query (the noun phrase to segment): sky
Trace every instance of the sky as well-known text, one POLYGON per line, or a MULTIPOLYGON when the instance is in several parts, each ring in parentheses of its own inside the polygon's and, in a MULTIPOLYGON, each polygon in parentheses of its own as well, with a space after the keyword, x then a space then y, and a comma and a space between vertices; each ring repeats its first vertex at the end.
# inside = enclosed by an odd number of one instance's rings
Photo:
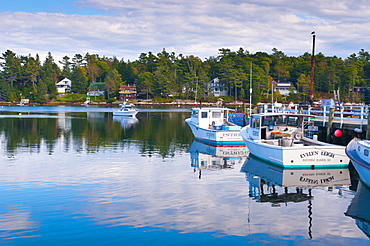
POLYGON ((76 54, 84 55, 88 53, 131 61, 137 60, 141 53, 160 53, 165 48, 167 52, 185 56, 193 55, 203 59, 219 56, 219 50, 224 47, 236 52, 241 47, 251 53, 264 52, 271 54, 274 47, 288 56, 297 56, 312 52, 312 30, 316 33, 315 53, 321 53, 327 56, 336 56, 344 59, 363 49, 370 52, 370 1, 365 0, 230 0, 34 0, 0 0, 0 53, 10 50, 18 55, 39 54, 42 61, 50 51, 57 63, 65 56, 72 57, 76 54))

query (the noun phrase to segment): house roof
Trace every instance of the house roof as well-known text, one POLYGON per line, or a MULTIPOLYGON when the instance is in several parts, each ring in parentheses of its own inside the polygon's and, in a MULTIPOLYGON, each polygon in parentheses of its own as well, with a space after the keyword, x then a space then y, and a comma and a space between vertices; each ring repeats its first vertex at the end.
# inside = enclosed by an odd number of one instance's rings
POLYGON ((103 88, 103 83, 101 82, 91 82, 89 86, 89 88, 94 89, 96 86, 99 90, 103 88))

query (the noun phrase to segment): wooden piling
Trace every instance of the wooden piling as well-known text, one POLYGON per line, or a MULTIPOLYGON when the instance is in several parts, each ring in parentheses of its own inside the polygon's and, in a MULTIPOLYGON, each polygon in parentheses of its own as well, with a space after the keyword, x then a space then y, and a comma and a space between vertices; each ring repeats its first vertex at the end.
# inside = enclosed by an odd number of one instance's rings
POLYGON ((334 114, 335 108, 330 108, 329 115, 329 119, 327 128, 326 141, 327 142, 331 142, 331 132, 334 118, 334 114))

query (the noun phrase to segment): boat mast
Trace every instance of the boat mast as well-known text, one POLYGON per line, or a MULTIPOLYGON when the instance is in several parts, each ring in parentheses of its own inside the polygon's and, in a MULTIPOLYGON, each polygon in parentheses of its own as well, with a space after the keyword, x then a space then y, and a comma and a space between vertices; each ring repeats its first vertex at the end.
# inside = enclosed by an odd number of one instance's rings
POLYGON ((250 82, 249 97, 249 115, 251 115, 252 105, 252 61, 250 64, 250 82))
POLYGON ((309 100, 308 100, 311 106, 313 104, 313 100, 314 80, 314 71, 315 55, 314 56, 315 48, 315 37, 316 39, 315 31, 314 31, 310 34, 314 35, 312 36, 313 38, 312 55, 311 60, 311 74, 310 87, 309 96, 309 100))

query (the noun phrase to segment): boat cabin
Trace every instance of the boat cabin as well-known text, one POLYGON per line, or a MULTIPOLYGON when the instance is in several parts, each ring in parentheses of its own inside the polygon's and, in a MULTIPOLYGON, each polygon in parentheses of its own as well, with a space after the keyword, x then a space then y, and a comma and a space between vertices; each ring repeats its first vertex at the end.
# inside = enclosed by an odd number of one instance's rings
POLYGON ((302 114, 268 113, 263 114, 256 114, 251 116, 251 121, 249 129, 249 135, 251 139, 256 140, 286 138, 294 139, 298 140, 303 137, 304 129, 304 121, 305 117, 309 117, 309 115, 302 114))
POLYGON ((198 125, 199 128, 207 129, 220 130, 236 130, 230 128, 236 128, 240 129, 241 127, 235 125, 228 122, 228 114, 231 109, 225 108, 217 108, 205 107, 203 108, 193 108, 192 111, 191 116, 191 120, 194 124, 198 125))

